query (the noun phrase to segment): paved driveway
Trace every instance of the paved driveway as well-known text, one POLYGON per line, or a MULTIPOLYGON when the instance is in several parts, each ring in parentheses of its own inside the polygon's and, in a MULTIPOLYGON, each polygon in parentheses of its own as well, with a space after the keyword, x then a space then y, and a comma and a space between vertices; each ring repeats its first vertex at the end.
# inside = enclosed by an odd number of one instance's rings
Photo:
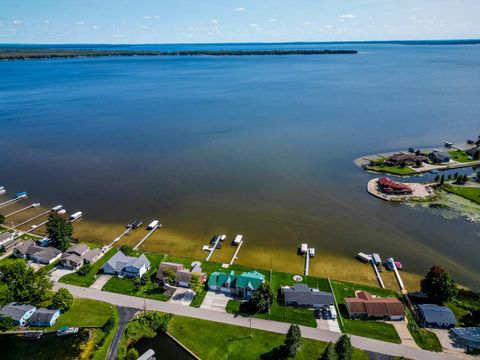
POLYGON ((207 291, 207 293, 200 308, 207 310, 215 311, 220 312, 224 312, 225 314, 225 308, 228 302, 228 301, 232 299, 233 298, 223 293, 218 292, 207 291))
POLYGON ((341 331, 337 320, 329 319, 317 319, 317 328, 334 332, 341 333, 341 331))
POLYGON ((178 287, 175 291, 174 293, 168 301, 168 302, 173 303, 175 303, 186 306, 189 306, 195 295, 195 293, 192 289, 178 287))
POLYGON ((112 276, 110 275, 100 275, 97 279, 90 287, 90 288, 100 290, 102 290, 103 287, 108 281, 112 276))
POLYGON ((450 331, 442 329, 428 329, 436 334, 443 348, 445 353, 455 355, 453 356, 459 357, 465 359, 474 359, 475 357, 465 354, 465 349, 461 347, 457 347, 454 342, 450 335, 450 331))
POLYGON ((52 281, 56 282, 60 281, 58 280, 65 275, 75 272, 74 270, 65 269, 59 268, 57 268, 51 272, 50 275, 52 281))
POLYGON ((419 348, 416 344, 407 327, 408 323, 407 319, 403 320, 405 321, 386 321, 386 323, 389 323, 393 325, 399 336, 401 340, 401 344, 415 348, 419 348))

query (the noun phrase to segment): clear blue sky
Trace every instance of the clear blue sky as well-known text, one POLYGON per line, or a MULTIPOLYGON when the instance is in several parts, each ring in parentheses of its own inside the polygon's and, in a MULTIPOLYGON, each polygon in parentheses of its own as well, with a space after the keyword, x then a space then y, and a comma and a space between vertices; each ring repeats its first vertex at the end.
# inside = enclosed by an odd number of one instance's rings
POLYGON ((214 0, 0 0, 0 43, 178 43, 201 42, 246 42, 377 40, 406 39, 449 39, 480 38, 480 0, 315 0, 214 0))

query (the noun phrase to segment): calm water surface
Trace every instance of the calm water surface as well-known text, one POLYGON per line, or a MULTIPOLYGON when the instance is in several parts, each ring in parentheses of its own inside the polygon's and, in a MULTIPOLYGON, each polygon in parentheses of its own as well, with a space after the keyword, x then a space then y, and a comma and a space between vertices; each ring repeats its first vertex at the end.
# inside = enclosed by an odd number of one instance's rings
MULTIPOLYGON (((335 46, 359 51, 359 55, 258 57, 137 57, 0 62, 0 183, 13 192, 26 189, 45 205, 63 204, 72 210, 82 209, 88 219, 105 224, 123 224, 135 218, 161 220, 165 228, 146 243, 147 247, 198 257, 203 256, 200 249, 214 232, 223 231, 231 235, 243 232, 247 240, 239 261, 302 271, 302 261, 293 254, 301 241, 317 247, 316 274, 335 276, 335 261, 351 258, 359 251, 379 251, 383 257, 396 256, 409 271, 423 273, 434 263, 446 266, 464 284, 480 289, 480 225, 468 224, 465 219, 447 220, 433 214, 379 201, 365 193, 366 182, 374 176, 357 169, 352 160, 362 155, 422 146, 435 147, 447 140, 460 141, 477 136, 480 130, 480 46, 351 45, 335 46), (328 257, 329 270, 322 270, 322 261, 328 257)), ((232 254, 222 249, 219 260, 226 260, 232 254)))

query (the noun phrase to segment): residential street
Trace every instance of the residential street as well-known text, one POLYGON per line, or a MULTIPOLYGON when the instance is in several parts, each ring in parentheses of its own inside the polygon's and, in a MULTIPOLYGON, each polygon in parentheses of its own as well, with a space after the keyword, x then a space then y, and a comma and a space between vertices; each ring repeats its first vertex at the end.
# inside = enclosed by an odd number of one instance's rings
POLYGON ((118 306, 119 314, 119 323, 116 329, 115 328, 115 333, 114 338, 110 346, 107 356, 107 360, 115 360, 117 356, 118 347, 123 334, 127 325, 129 321, 131 321, 139 309, 135 308, 131 308, 118 306))
MULTIPOLYGON (((436 353, 410 347, 357 336, 351 336, 352 344, 356 347, 368 351, 396 356, 403 356, 411 359, 428 360, 457 359, 462 357, 451 354, 436 353)), ((147 310, 155 310, 190 317, 234 325, 246 327, 250 326, 249 318, 225 313, 198 308, 189 307, 173 303, 150 300, 146 299, 145 302, 147 310)), ((65 287, 76 297, 80 297, 94 299, 110 303, 114 305, 140 309, 144 309, 144 299, 130 296, 106 292, 89 288, 85 288, 63 284, 56 283, 53 288, 56 290, 61 287, 65 287)), ((323 341, 336 341, 341 334, 334 332, 322 329, 300 326, 303 337, 323 341)), ((285 334, 288 330, 290 324, 254 318, 251 322, 251 326, 256 329, 285 334)))

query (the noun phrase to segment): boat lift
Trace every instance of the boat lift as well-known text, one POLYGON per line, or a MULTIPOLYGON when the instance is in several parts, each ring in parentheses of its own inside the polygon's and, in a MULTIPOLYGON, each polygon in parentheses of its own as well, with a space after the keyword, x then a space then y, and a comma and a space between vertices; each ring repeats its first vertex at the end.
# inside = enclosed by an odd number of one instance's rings
POLYGON ((28 196, 27 192, 20 192, 15 195, 15 197, 5 202, 1 203, 0 204, 0 208, 10 205, 14 203, 25 199, 29 197, 28 196))
POLYGON ((142 244, 144 242, 153 234, 153 232, 162 226, 156 219, 155 221, 151 223, 148 227, 149 231, 150 230, 147 234, 133 249, 133 250, 137 250, 142 244))

